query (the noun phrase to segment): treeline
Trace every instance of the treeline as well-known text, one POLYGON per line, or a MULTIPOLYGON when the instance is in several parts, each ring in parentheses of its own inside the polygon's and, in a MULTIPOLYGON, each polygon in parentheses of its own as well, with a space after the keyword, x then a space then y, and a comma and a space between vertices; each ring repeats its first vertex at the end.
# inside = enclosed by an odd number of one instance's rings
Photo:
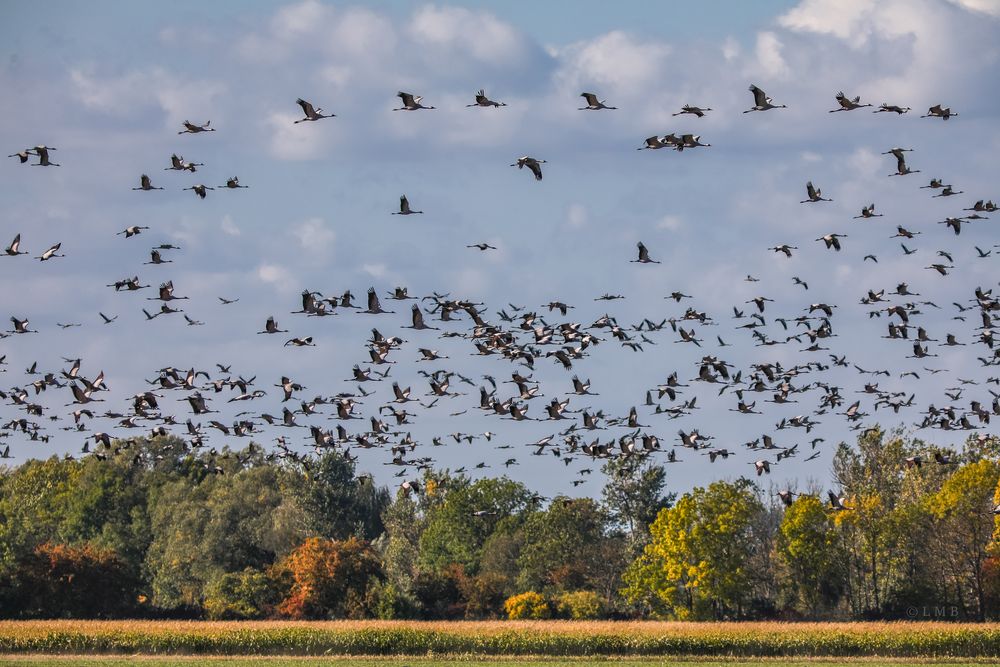
POLYGON ((0 471, 0 615, 9 618, 396 618, 463 619, 467 618, 886 619, 980 620, 1000 617, 1000 535, 995 532, 1000 446, 996 438, 972 436, 954 451, 934 450, 921 441, 871 430, 837 449, 833 463, 836 503, 818 486, 781 494, 755 480, 718 481, 677 498, 666 492, 667 472, 654 457, 634 456, 603 461, 607 481, 600 498, 541 497, 509 478, 471 478, 429 470, 418 484, 391 492, 356 474, 354 464, 333 450, 303 460, 274 456, 253 445, 241 451, 193 452, 181 439, 161 438, 115 443, 109 456, 31 461, 0 471))

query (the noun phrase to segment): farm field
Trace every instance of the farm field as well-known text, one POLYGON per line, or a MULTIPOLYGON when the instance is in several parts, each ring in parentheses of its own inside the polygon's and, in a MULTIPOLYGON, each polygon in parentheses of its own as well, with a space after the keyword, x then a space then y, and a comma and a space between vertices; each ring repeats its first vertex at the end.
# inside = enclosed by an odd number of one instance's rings
MULTIPOLYGON (((346 656, 337 663, 346 665, 383 663, 392 655, 394 663, 449 664, 455 660, 483 664, 533 664, 509 660, 544 660, 546 664, 579 664, 612 658, 619 664, 670 664, 668 660, 719 660, 784 658, 773 664, 817 664, 816 659, 826 658, 829 664, 840 664, 847 658, 865 658, 867 664, 890 658, 907 665, 906 659, 956 661, 980 660, 995 663, 1000 655, 1000 624, 896 623, 718 623, 525 621, 519 622, 420 622, 392 621, 269 622, 123 621, 0 621, 0 653, 10 665, 16 659, 28 664, 68 664, 62 656, 71 656, 73 664, 90 664, 79 655, 116 656, 134 662, 137 656, 147 656, 158 664, 183 664, 185 659, 168 656, 196 656, 199 663, 207 662, 205 656, 225 657, 219 664, 295 664, 291 656, 346 656), (250 656, 282 656, 276 662, 250 656)), ((99 657, 95 664, 117 664, 113 658, 99 657)))
POLYGON ((46 656, 35 655, 31 656, 0 656, 0 665, 7 667, 67 667, 71 665, 83 667, 123 667, 136 664, 160 667, 191 667, 195 665, 234 667, 302 667, 312 665, 333 665, 337 667, 375 667, 379 665, 425 667, 441 667, 474 663, 483 667, 578 667, 582 665, 600 664, 618 667, 672 667, 676 666, 729 667, 744 665, 769 665, 775 667, 831 667, 848 664, 870 667, 906 667, 930 664, 947 667, 962 667, 995 663, 991 661, 912 660, 830 659, 783 659, 779 658, 741 659, 720 661, 695 658, 679 659, 667 659, 652 657, 633 659, 600 658, 512 659, 483 660, 470 656, 442 659, 410 656, 357 658, 353 657, 274 657, 252 656, 230 657, 180 656, 46 656))

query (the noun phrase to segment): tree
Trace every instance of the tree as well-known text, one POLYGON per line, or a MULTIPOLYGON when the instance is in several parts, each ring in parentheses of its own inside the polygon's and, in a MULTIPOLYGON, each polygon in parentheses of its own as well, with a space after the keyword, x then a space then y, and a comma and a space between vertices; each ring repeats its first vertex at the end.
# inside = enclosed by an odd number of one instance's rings
POLYGON ((369 588, 381 577, 382 570, 379 559, 368 543, 353 537, 342 541, 313 537, 307 539, 274 566, 274 576, 288 586, 288 592, 277 608, 278 614, 294 619, 362 618, 371 615, 369 588))
POLYGON ((936 566, 927 547, 933 539, 932 519, 924 502, 925 496, 936 491, 948 473, 947 466, 927 465, 920 467, 906 465, 906 459, 918 456, 930 461, 931 455, 922 442, 903 439, 901 432, 888 436, 876 427, 867 430, 859 436, 854 447, 841 442, 834 457, 834 477, 849 499, 847 505, 855 509, 836 513, 835 522, 841 532, 846 550, 846 595, 853 613, 859 617, 902 616, 906 608, 930 599, 941 600, 941 594, 932 573, 936 566))
POLYGON ((991 513, 992 506, 1000 500, 1000 465, 991 460, 982 460, 961 467, 945 481, 939 491, 929 498, 930 510, 938 522, 935 540, 936 551, 942 555, 939 561, 957 593, 958 602, 969 615, 980 621, 985 619, 987 608, 986 568, 990 550, 994 545, 994 519, 991 513))
POLYGON ((420 537, 420 566, 426 569, 439 570, 452 564, 460 564, 466 573, 475 574, 479 571, 483 545, 495 533, 511 533, 519 526, 532 506, 532 494, 524 485, 506 478, 484 478, 471 482, 462 476, 438 485, 440 499, 426 510, 426 526, 420 537))
POLYGON ((822 609, 835 606, 843 592, 844 580, 843 550, 830 513, 823 503, 815 495, 801 495, 786 509, 776 538, 776 554, 780 572, 779 581, 785 603, 798 609, 809 616, 817 616, 822 609))
POLYGON ((670 506, 676 494, 664 494, 666 472, 662 465, 654 464, 648 457, 636 456, 610 458, 601 469, 608 478, 602 491, 602 502, 612 524, 624 530, 632 558, 638 553, 648 540, 650 526, 661 510, 670 506))
POLYGON ((588 589, 610 594, 607 585, 609 574, 612 581, 619 576, 613 562, 608 560, 608 541, 605 531, 606 516, 598 504, 590 498, 569 498, 557 495, 544 512, 533 513, 527 519, 523 528, 524 540, 518 562, 521 573, 519 584, 522 589, 554 588, 560 590, 588 589))
POLYGON ((22 599, 20 603, 23 616, 41 618, 105 618, 126 614, 136 606, 138 581, 127 565, 113 550, 86 544, 79 546, 45 543, 37 547, 20 563, 19 572, 22 599))
POLYGON ((399 491, 394 501, 384 510, 382 515, 385 531, 374 543, 382 559, 386 580, 380 592, 378 616, 386 619, 416 617, 419 612, 419 605, 414 590, 414 578, 418 575, 417 563, 419 556, 419 545, 425 522, 416 502, 399 491))
POLYGON ((166 483, 154 491, 151 498, 152 509, 150 518, 152 539, 146 560, 150 572, 154 604, 165 607, 189 606, 198 607, 204 602, 207 584, 228 572, 239 572, 249 567, 263 570, 289 552, 307 536, 310 522, 301 502, 303 478, 298 472, 269 465, 237 470, 231 474, 209 476, 197 482, 186 477, 166 483))
POLYGON ((254 568, 249 567, 240 572, 224 573, 207 586, 204 608, 208 618, 215 620, 242 620, 263 618, 270 615, 280 600, 276 582, 266 573, 254 568))
POLYGON ((651 541, 625 573, 623 594, 630 602, 643 604, 652 614, 681 619, 695 619, 740 617, 753 598, 760 574, 749 567, 760 549, 770 548, 754 534, 755 520, 764 510, 751 481, 739 480, 734 483, 716 481, 707 488, 698 487, 681 497, 674 507, 662 510, 650 529, 651 541))
POLYGON ((390 502, 389 492, 383 487, 377 487, 368 479, 360 482, 356 476, 355 464, 336 451, 328 450, 309 466, 309 478, 304 497, 304 508, 313 520, 313 528, 317 534, 333 539, 345 539, 353 534, 371 541, 383 533, 384 527, 381 515, 390 502))

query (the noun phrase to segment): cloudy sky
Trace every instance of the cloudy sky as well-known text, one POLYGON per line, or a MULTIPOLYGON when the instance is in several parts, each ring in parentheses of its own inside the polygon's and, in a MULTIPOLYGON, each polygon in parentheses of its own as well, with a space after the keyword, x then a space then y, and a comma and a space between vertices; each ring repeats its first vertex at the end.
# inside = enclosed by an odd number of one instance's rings
MULTIPOLYGON (((591 322, 608 312, 623 326, 681 316, 689 305, 708 314, 716 326, 696 326, 703 348, 681 343, 668 326, 635 353, 599 330, 603 343, 573 365, 601 396, 571 398, 570 409, 589 407, 617 417, 640 405, 641 421, 669 447, 679 445, 676 432, 696 428, 739 455, 712 465, 700 452, 682 451, 669 479, 673 490, 754 471, 742 443, 769 433, 781 447, 825 437, 819 459, 783 461, 771 474, 774 484, 827 483, 834 444, 854 437, 843 417, 827 413, 813 432, 775 429, 776 421, 818 409, 819 389, 794 395, 795 404, 774 406, 755 393, 760 415, 737 415, 732 391, 717 398, 718 386, 691 386, 677 403, 698 396, 697 410, 677 420, 649 414, 644 394, 676 370, 684 381, 696 376, 700 357, 713 353, 750 376, 752 363, 829 363, 832 352, 865 369, 889 369, 892 376, 873 379, 848 367, 814 372, 796 383, 828 382, 871 415, 861 423, 912 428, 927 405, 991 403, 988 380, 1000 371, 980 366, 979 313, 954 321, 979 284, 988 290, 1000 276, 995 220, 974 221, 957 236, 938 222, 983 198, 999 200, 1000 4, 997 0, 821 0, 668 4, 587 2, 423 4, 385 0, 361 5, 306 2, 6 3, 0 10, 0 134, 6 154, 43 143, 61 167, 41 168, 9 158, 0 167, 0 242, 21 234, 25 256, 0 258, 0 316, 26 318, 38 332, 0 340, 0 386, 13 389, 37 380, 24 369, 58 372, 80 357, 85 377, 104 371, 110 388, 96 410, 129 411, 129 399, 167 366, 254 376, 265 398, 227 405, 228 390, 212 399, 220 421, 231 423, 237 411, 280 413, 279 377, 286 375, 306 386, 300 398, 357 390, 349 370, 366 359, 370 327, 407 339, 389 376, 423 395, 429 386, 418 370, 448 369, 476 380, 528 370, 498 358, 474 356, 471 341, 404 329, 410 304, 383 298, 397 284, 420 296, 436 292, 484 303, 488 320, 503 325, 495 312, 512 304, 535 310, 555 299, 575 306, 566 317, 544 314, 546 323, 591 322), (813 302, 837 305, 827 351, 803 352, 809 340, 760 348, 732 314, 755 296, 768 296, 766 335, 785 340, 773 317, 796 318, 813 302), (953 332, 968 347, 929 346, 937 358, 911 359, 911 342, 883 340, 888 316, 858 302, 870 290, 891 292, 902 281, 929 302, 914 319, 936 339, 953 332), (301 290, 362 296, 373 285, 394 315, 295 316, 301 290), (152 289, 120 294, 105 285, 135 275, 151 286, 172 279, 185 312, 205 326, 187 326, 179 313, 146 321, 152 289), (838 90, 867 102, 913 107, 909 114, 829 113, 838 90), (710 148, 637 152, 646 136, 697 133, 710 148), (856 392, 868 381, 917 399, 896 415, 856 392), (788 108, 747 115, 752 82, 788 108), (399 89, 421 95, 434 111, 394 112, 399 89), (543 182, 508 165, 523 154, 546 160, 543 182), (337 117, 297 125, 299 96, 337 117), (918 174, 893 178, 892 146, 913 148, 906 161, 918 174), (579 112, 582 91, 595 91, 617 111, 579 112), (182 187, 221 185, 233 175, 248 189, 210 191, 203 201, 182 187), (937 199, 919 186, 938 176, 964 194, 937 199), (172 152, 204 165, 195 174, 164 171, 172 152), (167 264, 148 267, 149 249, 164 242, 179 245, 167 264), (848 235, 839 254, 813 240, 832 231, 848 235), (918 117, 938 102, 960 114, 949 121, 918 117), (466 108, 479 88, 508 107, 466 108), (210 122, 217 132, 177 135, 184 120, 210 122), (952 253, 955 269, 943 277, 923 267, 943 261, 938 250, 952 253), (809 179, 833 202, 802 205, 809 179), (417 347, 438 348, 449 360, 417 364, 417 347), (630 264, 640 239, 661 264, 630 264), (671 115, 687 103, 714 109, 704 118, 671 115), (402 192, 423 215, 392 216, 402 192), (256 336, 270 314, 289 335, 256 336), (944 395, 960 378, 975 380, 957 402, 944 395), (903 254, 895 226, 921 232, 903 254), (58 241, 65 256, 41 263, 33 258, 58 241), (313 336, 315 348, 282 347, 290 336, 313 336), (799 247, 790 260, 767 249, 782 242, 799 247), (873 201, 884 218, 852 220, 873 201), (165 190, 135 192, 143 173, 165 190), (151 227, 132 239, 115 234, 131 224, 151 227), (679 304, 662 298, 675 290, 694 297, 679 304), (624 301, 596 302, 603 293, 625 294, 624 301), (479 241, 498 247, 484 253, 465 247, 479 241), (97 312, 119 318, 105 326, 97 312)), ((500 474, 512 450, 521 462, 505 472, 544 492, 597 493, 599 463, 530 456, 524 445, 571 423, 512 423, 477 411, 478 389, 453 380, 452 388, 468 395, 444 399, 406 426, 439 467, 489 465, 481 474, 500 474), (495 432, 494 440, 430 447, 432 436, 495 432)), ((48 444, 8 435, 12 460, 78 451, 91 433, 133 434, 113 418, 88 420, 84 432, 65 432, 70 390, 52 387, 37 397, 48 444)), ((528 415, 542 416, 542 401, 570 397, 570 373, 543 357, 533 372, 545 397, 533 400, 528 415)), ((389 451, 356 449, 361 467, 390 483, 389 451)), ((308 448, 308 430, 272 428, 257 435, 261 443, 283 434, 301 452, 308 448)), ((163 392, 164 411, 182 423, 191 414, 181 392, 163 392)), ((367 420, 390 396, 387 379, 358 410, 367 420)), ((940 445, 955 444, 966 434, 922 429, 918 435, 940 445)), ((333 428, 329 406, 299 422, 333 428)), ((25 415, 9 398, 0 409, 4 421, 25 415)), ((209 430, 209 446, 246 444, 209 430)), ((628 431, 613 427, 587 436, 609 440, 628 431)), ((466 317, 442 331, 469 332, 466 317)))

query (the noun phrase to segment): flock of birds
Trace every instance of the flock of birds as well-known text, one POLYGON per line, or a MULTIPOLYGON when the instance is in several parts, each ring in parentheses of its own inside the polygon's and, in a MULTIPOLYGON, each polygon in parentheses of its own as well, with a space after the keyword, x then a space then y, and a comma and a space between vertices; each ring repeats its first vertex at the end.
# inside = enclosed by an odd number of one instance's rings
MULTIPOLYGON (((80 456, 140 458, 128 433, 178 437, 185 451, 209 450, 207 470, 223 474, 218 458, 235 455, 221 449, 232 438, 260 440, 280 432, 267 456, 310 467, 309 450, 339 449, 350 460, 369 448, 384 451, 405 493, 420 492, 419 471, 442 465, 436 447, 480 441, 504 453, 503 469, 522 464, 527 453, 555 457, 575 469, 574 486, 584 483, 601 461, 612 458, 656 456, 664 463, 724 460, 750 450, 757 477, 789 458, 818 459, 824 439, 813 434, 825 421, 842 420, 857 431, 880 410, 914 414, 914 428, 977 433, 986 440, 991 419, 1000 416, 1000 379, 988 370, 1000 365, 1000 349, 994 338, 1000 315, 1000 300, 990 288, 976 287, 953 305, 959 333, 926 329, 926 311, 948 307, 923 299, 903 281, 893 288, 868 288, 859 299, 869 318, 884 320, 887 339, 917 360, 903 371, 862 367, 827 347, 836 335, 836 303, 811 303, 798 313, 774 312, 773 299, 762 295, 732 306, 732 313, 699 310, 691 296, 675 290, 663 297, 680 309, 674 316, 628 323, 607 312, 589 322, 570 319, 571 304, 554 300, 538 308, 510 303, 492 311, 483 303, 445 293, 415 296, 401 285, 381 296, 372 286, 361 300, 349 289, 333 296, 305 288, 292 314, 316 319, 351 312, 372 317, 371 335, 340 392, 313 392, 289 376, 265 380, 220 363, 214 368, 159 368, 117 409, 98 408, 109 390, 103 371, 86 373, 82 359, 64 359, 68 367, 45 370, 26 360, 25 380, 0 394, 15 413, 2 424, 0 456, 11 459, 10 438, 48 442, 55 428, 87 435, 80 456), (598 391, 578 372, 601 348, 618 347, 642 353, 665 341, 705 350, 692 372, 676 368, 655 386, 639 388, 636 404, 622 415, 602 410, 598 391), (666 420, 693 419, 702 399, 727 403, 734 419, 763 413, 769 405, 812 404, 744 443, 724 445, 698 427, 679 428, 672 437, 662 434, 666 420), (917 380, 950 370, 930 367, 940 348, 975 347, 983 378, 956 378, 941 404, 917 402, 916 393, 881 390, 879 377, 917 380), (552 433, 527 443, 489 430, 436 435, 423 442, 411 436, 411 426, 432 410, 453 417, 479 415, 475 421, 551 423, 552 433), (793 348, 807 360, 791 366, 774 361, 739 367, 721 353, 735 344, 705 332, 728 319, 745 346, 793 348), (475 378, 448 369, 448 360, 463 349, 487 367, 475 378), (552 395, 547 402, 533 371, 542 363, 565 370, 565 381, 545 387, 552 395), (427 383, 423 392, 390 375, 397 364, 413 364, 427 383), (409 305, 409 324, 401 327, 382 299, 409 305), (856 387, 830 381, 833 369, 845 369, 860 380, 856 387), (42 404, 56 389, 69 403, 42 404), (220 416, 230 403, 242 409, 230 420, 220 416), (411 330, 415 343, 387 330, 411 330), (450 348, 442 352, 430 343, 436 338, 450 348)), ((204 326, 179 306, 190 297, 177 293, 171 279, 154 288, 133 274, 107 284, 116 292, 150 291, 155 307, 141 308, 147 321, 181 314, 189 326, 204 326)), ((999 207, 984 197, 940 222, 957 237, 971 224, 987 220, 999 207)), ((313 336, 293 335, 282 318, 261 316, 260 336, 277 336, 283 347, 316 347, 313 336)), ((638 150, 687 150, 710 146, 694 134, 650 136, 638 150)), ((23 165, 53 167, 50 147, 40 145, 11 154, 23 165)), ((905 460, 907 465, 954 465, 953 454, 942 450, 905 460)), ((895 147, 883 152, 896 162, 895 177, 920 173, 906 163, 910 148, 895 147)), ((167 242, 151 248, 147 265, 170 264, 179 247, 167 242)), ((753 105, 745 113, 786 109, 752 84, 753 105)), ((916 237, 925 231, 895 226, 904 257, 915 253, 916 237)), ((542 181, 544 160, 524 154, 511 163, 542 181)), ((956 263, 950 251, 939 251, 927 269, 946 277, 956 263)), ((965 194, 937 177, 922 185, 940 199, 965 194)), ((842 252, 849 235, 833 231, 814 239, 829 251, 842 252)), ((218 187, 199 184, 186 187, 203 200, 212 189, 246 189, 235 175, 218 187)), ((399 91, 400 111, 431 111, 421 96, 399 91)), ((337 117, 300 98, 303 116, 296 124, 337 117)), ((15 315, 2 338, 36 334, 28 320, 15 315)), ((832 114, 874 106, 839 92, 832 114)), ((166 170, 196 173, 201 165, 174 153, 166 170)), ((586 91, 582 111, 612 111, 618 108, 586 91)), ((803 205, 833 201, 809 181, 803 205)), ((29 255, 17 233, 0 259, 29 255)), ((659 264, 647 246, 639 241, 633 264, 659 264)), ((212 125, 184 121, 180 135, 216 132, 212 125)), ((505 108, 480 89, 469 107, 505 108)), ((33 257, 43 263, 64 257, 57 242, 33 257)), ((936 104, 924 116, 946 121, 959 114, 936 104)), ((686 105, 674 114, 703 118, 712 108, 686 105)), ((784 242, 767 249, 789 259, 800 247, 784 242)), ((869 202, 854 219, 868 221, 884 216, 869 202)), ((906 115, 911 108, 883 103, 873 112, 906 115)), ((132 225, 117 233, 128 239, 147 233, 149 226, 132 225)), ((418 215, 404 194, 394 215, 418 215)), ((606 308, 626 295, 605 293, 593 299, 606 308)), ((133 191, 161 190, 144 173, 133 191)), ((829 492, 831 508, 850 509, 844 496, 829 492)), ((487 253, 497 248, 483 241, 465 247, 487 253)), ((785 488, 776 495, 788 505, 796 494, 785 488)), ((991 257, 995 248, 974 247, 979 258, 991 257)), ((240 298, 219 297, 221 307, 232 307, 240 298)), ((104 325, 113 325, 118 317, 98 313, 104 325)), ((603 391, 621 393, 634 387, 605 387, 603 391)), ((808 282, 794 276, 794 284, 808 291, 808 282)), ((10 366, 6 354, 0 357, 0 371, 10 366)), ((468 470, 491 468, 485 459, 468 470)), ((864 262, 879 262, 875 254, 866 254, 864 262)), ((164 438, 157 447, 179 446, 164 438)), ((83 324, 58 323, 64 330, 83 324)))

